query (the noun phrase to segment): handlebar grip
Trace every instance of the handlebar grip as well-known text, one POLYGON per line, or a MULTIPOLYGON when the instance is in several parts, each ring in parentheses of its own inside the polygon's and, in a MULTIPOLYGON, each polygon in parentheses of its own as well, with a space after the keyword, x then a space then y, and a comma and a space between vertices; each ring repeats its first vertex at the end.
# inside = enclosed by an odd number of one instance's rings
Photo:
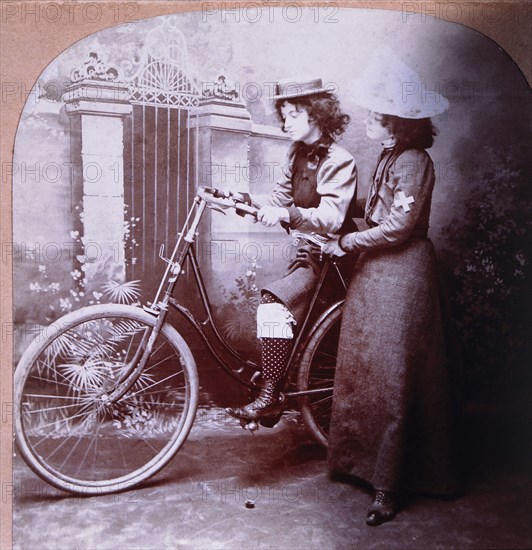
POLYGON ((254 207, 248 205, 244 203, 238 203, 240 204, 235 204, 235 210, 238 215, 244 216, 247 214, 252 216, 257 219, 257 216, 258 210, 254 207))
POLYGON ((223 199, 230 199, 233 204, 226 204, 223 206, 234 208, 237 214, 241 216, 250 215, 257 219, 258 208, 251 206, 251 200, 248 194, 244 193, 239 193, 240 196, 236 196, 233 192, 221 190, 211 187, 203 186, 200 187, 200 191, 206 194, 210 195, 214 198, 223 199))
POLYGON ((201 186, 199 189, 205 193, 212 195, 215 198, 228 198, 232 197, 232 193, 230 191, 226 191, 220 190, 216 188, 204 186, 201 186))

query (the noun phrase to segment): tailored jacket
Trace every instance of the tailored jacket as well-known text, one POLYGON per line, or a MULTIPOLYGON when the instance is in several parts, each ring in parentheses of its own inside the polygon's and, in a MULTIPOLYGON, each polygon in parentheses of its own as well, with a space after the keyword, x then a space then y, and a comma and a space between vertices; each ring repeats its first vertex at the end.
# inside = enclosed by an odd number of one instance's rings
POLYGON ((383 150, 372 180, 372 185, 368 194, 365 211, 365 220, 370 229, 346 235, 342 238, 342 247, 347 250, 357 252, 400 245, 411 237, 427 238, 432 195, 435 179, 433 163, 427 151, 415 149, 403 150, 393 148, 383 150))
POLYGON ((298 142, 293 146, 289 164, 284 173, 284 179, 278 183, 269 195, 252 195, 253 202, 257 207, 268 205, 287 208, 290 217, 288 227, 306 233, 317 233, 323 235, 339 233, 353 208, 357 182, 357 172, 354 158, 349 152, 334 142, 325 142, 320 139, 316 144, 308 145, 298 142))

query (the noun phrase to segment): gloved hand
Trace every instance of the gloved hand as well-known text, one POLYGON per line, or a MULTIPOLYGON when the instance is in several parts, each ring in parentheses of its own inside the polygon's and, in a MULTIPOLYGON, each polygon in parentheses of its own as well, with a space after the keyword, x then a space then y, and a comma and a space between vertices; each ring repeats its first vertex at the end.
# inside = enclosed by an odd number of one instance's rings
POLYGON ((340 248, 339 243, 340 235, 339 235, 332 238, 322 245, 321 249, 324 254, 328 254, 340 257, 345 256, 346 252, 340 248))
POLYGON ((290 222, 289 212, 286 208, 271 206, 266 205, 260 208, 258 212, 257 217, 258 221, 267 227, 272 227, 280 222, 290 222))

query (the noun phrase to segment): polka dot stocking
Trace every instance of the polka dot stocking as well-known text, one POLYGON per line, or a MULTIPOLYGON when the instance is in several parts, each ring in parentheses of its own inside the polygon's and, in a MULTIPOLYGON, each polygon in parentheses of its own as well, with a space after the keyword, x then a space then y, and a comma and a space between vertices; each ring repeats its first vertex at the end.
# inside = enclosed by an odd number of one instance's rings
MULTIPOLYGON (((266 337, 261 339, 262 345, 262 374, 263 378, 272 380, 274 383, 278 383, 285 375, 287 368, 287 363, 293 341, 292 339, 280 338, 270 338, 266 337)), ((272 293, 264 292, 262 296, 261 303, 281 303, 272 293)))

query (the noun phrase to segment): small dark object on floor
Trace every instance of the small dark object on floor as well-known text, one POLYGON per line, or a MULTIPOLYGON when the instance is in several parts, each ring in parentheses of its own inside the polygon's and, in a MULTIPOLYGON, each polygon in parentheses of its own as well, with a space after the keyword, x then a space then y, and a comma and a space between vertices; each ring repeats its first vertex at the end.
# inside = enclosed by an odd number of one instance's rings
POLYGON ((245 503, 246 508, 251 509, 255 508, 255 502, 251 500, 246 500, 245 503))

